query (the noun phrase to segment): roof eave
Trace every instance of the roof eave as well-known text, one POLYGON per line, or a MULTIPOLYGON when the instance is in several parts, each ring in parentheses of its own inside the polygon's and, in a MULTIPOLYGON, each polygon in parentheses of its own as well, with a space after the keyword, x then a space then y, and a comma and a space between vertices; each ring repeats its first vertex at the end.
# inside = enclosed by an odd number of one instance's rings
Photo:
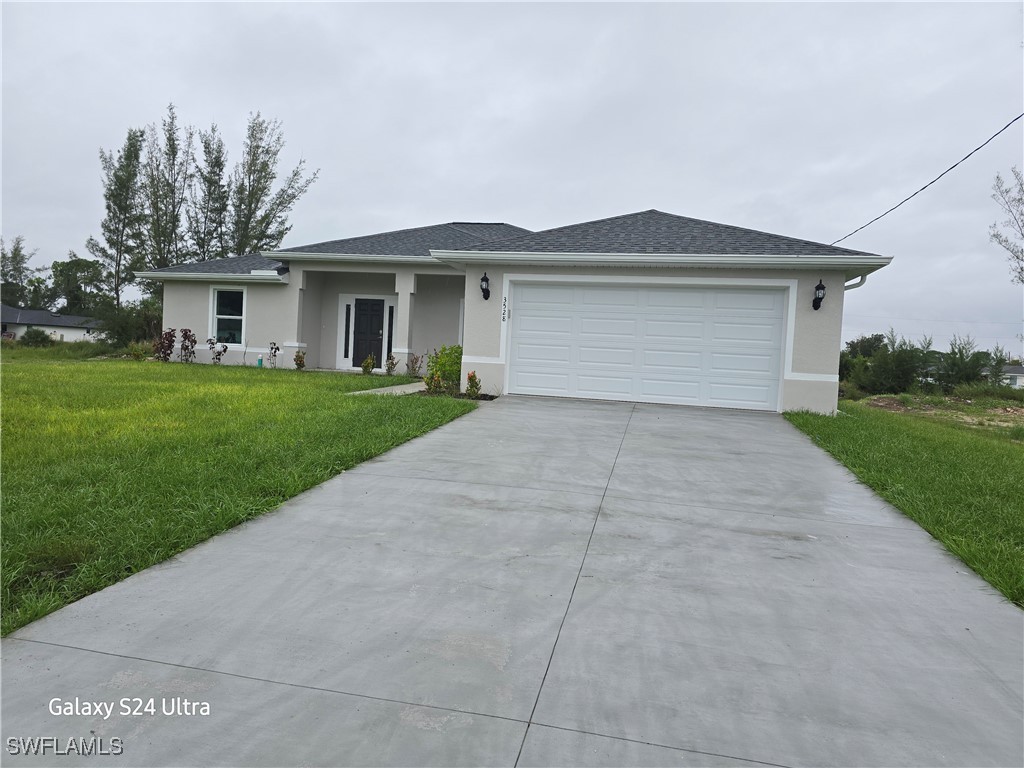
POLYGON ((150 271, 152 272, 136 272, 135 276, 141 279, 165 281, 169 280, 186 281, 203 281, 267 283, 286 284, 290 281, 288 273, 281 274, 253 273, 175 272, 150 271))
POLYGON ((811 269, 844 270, 848 278, 869 274, 889 264, 893 257, 870 255, 837 256, 833 255, 793 255, 785 256, 761 254, 659 254, 601 253, 562 253, 431 250, 432 256, 441 263, 477 264, 483 265, 496 263, 547 266, 639 267, 644 268, 662 267, 736 269, 811 269))

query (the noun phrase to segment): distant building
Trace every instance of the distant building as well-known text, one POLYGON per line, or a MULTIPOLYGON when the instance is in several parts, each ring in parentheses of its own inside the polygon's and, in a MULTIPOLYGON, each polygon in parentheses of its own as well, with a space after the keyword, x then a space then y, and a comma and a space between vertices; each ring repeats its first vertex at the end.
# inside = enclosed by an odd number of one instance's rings
POLYGON ((65 315, 47 310, 22 309, 0 304, 0 330, 4 339, 18 339, 30 328, 42 329, 56 341, 97 341, 100 335, 100 321, 93 318, 71 315, 65 315))

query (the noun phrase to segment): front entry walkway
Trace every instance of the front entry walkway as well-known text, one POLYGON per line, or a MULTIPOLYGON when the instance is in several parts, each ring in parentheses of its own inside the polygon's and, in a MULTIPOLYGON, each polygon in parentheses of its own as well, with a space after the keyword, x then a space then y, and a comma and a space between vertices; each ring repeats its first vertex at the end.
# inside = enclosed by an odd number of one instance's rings
POLYGON ((452 423, 319 486, 268 514, 20 630, 3 641, 2 737, 6 764, 171 765, 1022 765, 1023 614, 775 414, 505 396, 452 423), (117 738, 121 756, 23 758, 11 751, 37 737, 52 737, 65 752, 71 739, 94 739, 107 751, 117 738), (113 711, 83 711, 82 703, 110 703, 113 711), (137 710, 153 698, 154 714, 137 710))

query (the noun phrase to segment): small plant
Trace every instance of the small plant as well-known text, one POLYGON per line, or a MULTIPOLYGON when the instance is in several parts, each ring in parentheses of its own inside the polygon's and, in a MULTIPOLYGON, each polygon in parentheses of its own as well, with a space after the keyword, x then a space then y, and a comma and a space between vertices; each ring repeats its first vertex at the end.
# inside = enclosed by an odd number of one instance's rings
POLYGON ((223 356, 228 350, 227 344, 219 343, 213 338, 208 338, 207 341, 208 346, 211 353, 213 364, 221 364, 223 356))
POLYGON ((408 375, 418 377, 421 375, 422 360, 422 356, 414 353, 409 353, 406 364, 406 370, 408 375))
POLYGON ((481 391, 481 382, 475 371, 472 371, 467 374, 467 380, 465 392, 470 399, 478 399, 481 391))
POLYGON ((397 358, 395 358, 393 354, 389 354, 385 362, 385 372, 387 376, 392 376, 397 368, 398 362, 397 358))
POLYGON ((427 375, 424 380, 428 391, 433 394, 442 394, 455 395, 459 390, 461 371, 462 348, 460 345, 444 346, 427 357, 427 375))
POLYGON ((162 362, 169 362, 174 351, 176 334, 176 329, 171 328, 164 331, 154 344, 154 355, 156 359, 162 362))
POLYGON ((185 363, 190 363, 194 361, 195 357, 195 348, 197 343, 197 339, 194 333, 188 328, 181 329, 181 342, 179 352, 179 361, 185 363))
POLYGON ((370 375, 376 366, 376 357, 371 353, 361 362, 361 368, 364 375, 370 375))
POLYGON ((304 370, 305 366, 305 360, 306 354, 304 350, 297 350, 294 355, 293 360, 294 366, 296 370, 304 370))
POLYGON ((47 347, 55 344, 55 340, 42 329, 33 327, 26 330, 18 341, 21 345, 29 347, 47 347))
POLYGON ((152 352, 152 344, 143 342, 133 342, 128 343, 127 350, 127 354, 130 359, 136 361, 144 361, 152 352))
POLYGON ((280 347, 274 342, 270 342, 269 347, 268 359, 270 368, 276 369, 277 361, 277 356, 280 351, 280 347))

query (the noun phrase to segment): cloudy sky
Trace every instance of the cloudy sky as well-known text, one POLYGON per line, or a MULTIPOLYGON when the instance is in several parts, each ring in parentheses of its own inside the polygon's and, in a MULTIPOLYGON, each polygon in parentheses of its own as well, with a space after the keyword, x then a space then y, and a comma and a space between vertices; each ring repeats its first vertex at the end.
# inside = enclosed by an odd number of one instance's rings
MULTIPOLYGON (((2 3, 2 235, 24 235, 39 267, 83 247, 103 217, 98 149, 119 148, 129 127, 158 122, 173 101, 183 122, 201 127, 217 122, 236 159, 249 112, 282 120, 287 143, 282 166, 305 159, 321 176, 294 212, 286 246, 448 221, 505 221, 535 230, 651 208, 828 243, 863 224, 925 184, 1024 111, 1024 21, 1021 3, 768 3, 550 4, 2 3)), ((988 226, 1001 217, 990 195, 994 175, 1024 165, 1021 121, 941 181, 843 246, 893 256, 895 261, 847 297, 844 339, 893 328, 915 340, 928 333, 942 349, 953 332, 1020 352, 1024 291, 1010 282, 1004 251, 988 241, 988 226)))

